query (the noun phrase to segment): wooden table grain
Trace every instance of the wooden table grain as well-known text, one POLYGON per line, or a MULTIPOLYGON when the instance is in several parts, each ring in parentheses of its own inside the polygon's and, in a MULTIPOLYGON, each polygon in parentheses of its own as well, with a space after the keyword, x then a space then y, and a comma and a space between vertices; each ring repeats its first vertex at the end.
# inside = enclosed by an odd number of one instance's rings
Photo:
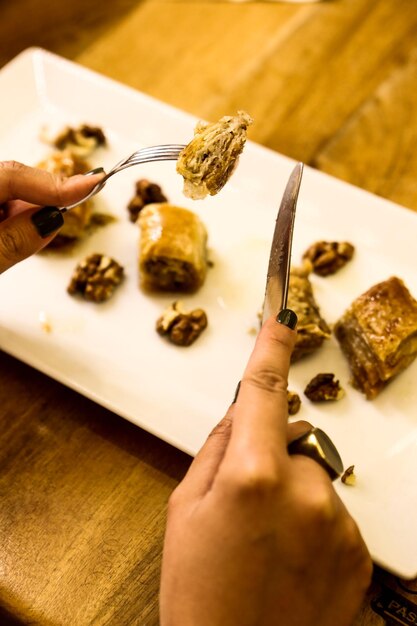
MULTIPOLYGON (((252 140, 417 211, 417 39, 417 6, 414 0, 337 0, 316 4, 236 3, 190 0, 114 0, 110 4, 83 0, 47 4, 42 0, 0 0, 0 66, 28 46, 39 45, 208 120, 245 108, 257 121, 251 132, 252 140)), ((159 572, 167 498, 190 464, 189 457, 4 353, 0 353, 0 499, 0 624, 52 626, 155 626, 158 622, 159 572)), ((416 582, 404 583, 377 568, 374 582, 354 626, 417 623, 416 582)))

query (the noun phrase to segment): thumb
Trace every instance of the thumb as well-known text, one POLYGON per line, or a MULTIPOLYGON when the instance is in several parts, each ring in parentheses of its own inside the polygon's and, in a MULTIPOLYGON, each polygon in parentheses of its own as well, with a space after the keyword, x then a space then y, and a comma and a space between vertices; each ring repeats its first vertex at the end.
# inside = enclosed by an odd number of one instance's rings
POLYGON ((64 222, 63 214, 55 207, 44 207, 40 209, 38 207, 29 209, 15 215, 0 223, 0 273, 2 273, 15 264, 35 253, 48 244, 64 222))
MULTIPOLYGON (((17 199, 39 205, 49 205, 66 206, 72 204, 87 195, 102 178, 103 173, 92 175, 78 175, 67 178, 49 172, 45 170, 33 168, 14 161, 0 162, 0 203, 17 199)), ((103 168, 98 168, 93 172, 97 172, 103 168)))
POLYGON ((210 489, 225 453, 231 435, 234 407, 233 403, 224 418, 216 426, 211 432, 190 466, 186 475, 176 490, 178 497, 183 497, 187 500, 192 500, 203 497, 210 489))

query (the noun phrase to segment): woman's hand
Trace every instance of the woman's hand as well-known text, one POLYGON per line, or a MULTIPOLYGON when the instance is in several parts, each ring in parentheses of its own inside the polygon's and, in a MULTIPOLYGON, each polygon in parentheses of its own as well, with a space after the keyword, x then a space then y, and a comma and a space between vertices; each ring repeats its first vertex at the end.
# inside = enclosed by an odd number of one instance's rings
POLYGON ((0 215, 6 215, 4 220, 0 222, 0 274, 16 263, 38 251, 50 242, 63 224, 63 216, 55 207, 70 204, 80 200, 92 190, 102 177, 102 173, 86 177, 79 175, 65 179, 42 170, 29 167, 13 161, 0 162, 0 215), (40 210, 39 205, 45 205, 40 210))
POLYGON ((305 422, 289 426, 286 389, 290 358, 296 332, 271 318, 263 327, 243 377, 237 399, 194 460, 187 474, 170 499, 163 559, 160 606, 162 626, 346 626, 351 624, 362 602, 371 577, 372 566, 370 557, 356 525, 337 495, 325 470, 314 461, 304 456, 288 456, 287 448, 288 441, 297 437, 309 427, 305 422))

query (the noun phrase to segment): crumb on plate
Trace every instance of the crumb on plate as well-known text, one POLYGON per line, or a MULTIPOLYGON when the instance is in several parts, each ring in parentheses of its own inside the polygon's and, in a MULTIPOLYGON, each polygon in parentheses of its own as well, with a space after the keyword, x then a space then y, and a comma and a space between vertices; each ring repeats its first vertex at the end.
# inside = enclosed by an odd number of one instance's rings
POLYGON ((345 484, 346 484, 350 486, 354 486, 356 483, 356 476, 354 472, 354 465, 350 465, 345 471, 341 477, 341 481, 345 484))

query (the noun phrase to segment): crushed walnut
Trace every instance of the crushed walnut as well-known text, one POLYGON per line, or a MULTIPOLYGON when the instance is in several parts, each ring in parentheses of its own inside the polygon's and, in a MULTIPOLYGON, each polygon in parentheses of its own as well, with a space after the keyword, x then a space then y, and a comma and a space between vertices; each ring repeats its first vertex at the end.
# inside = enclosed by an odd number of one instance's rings
POLYGON ((160 186, 145 179, 141 179, 136 182, 135 194, 128 204, 128 209, 131 221, 135 223, 141 210, 148 204, 167 202, 167 198, 163 193, 160 186))
POLYGON ((183 307, 181 302, 175 302, 168 307, 157 321, 156 325, 156 329, 159 334, 166 336, 173 343, 179 346, 189 346, 196 340, 207 326, 208 322, 206 313, 201 309, 197 309, 187 312, 183 307))
POLYGON ((104 133, 101 128, 84 124, 76 128, 66 126, 57 133, 54 132, 47 128, 42 128, 41 133, 41 139, 45 142, 53 146, 59 150, 65 150, 69 149, 73 154, 83 158, 89 156, 94 150, 100 146, 105 146, 107 142, 104 133))
POLYGON ((333 401, 341 399, 345 395, 345 391, 340 385, 339 381, 335 379, 334 373, 321 373, 317 375, 309 382, 304 391, 307 398, 314 402, 333 401))
POLYGON ((356 476, 354 472, 354 465, 350 465, 345 471, 341 477, 341 481, 345 484, 346 484, 350 486, 354 486, 356 483, 356 476))
POLYGON ((288 412, 290 416, 297 414, 300 409, 301 405, 301 401, 300 396, 296 393, 288 390, 287 392, 288 408, 288 412))
POLYGON ((76 267, 67 290, 70 295, 80 294, 87 300, 95 302, 102 302, 107 300, 112 296, 115 289, 121 282, 124 276, 124 269, 119 263, 110 257, 96 253, 89 256, 76 267))
POLYGON ((324 276, 333 274, 343 267, 352 257, 354 253, 354 246, 347 242, 337 242, 319 241, 308 248, 303 255, 303 259, 311 261, 312 266, 314 273, 324 276))

